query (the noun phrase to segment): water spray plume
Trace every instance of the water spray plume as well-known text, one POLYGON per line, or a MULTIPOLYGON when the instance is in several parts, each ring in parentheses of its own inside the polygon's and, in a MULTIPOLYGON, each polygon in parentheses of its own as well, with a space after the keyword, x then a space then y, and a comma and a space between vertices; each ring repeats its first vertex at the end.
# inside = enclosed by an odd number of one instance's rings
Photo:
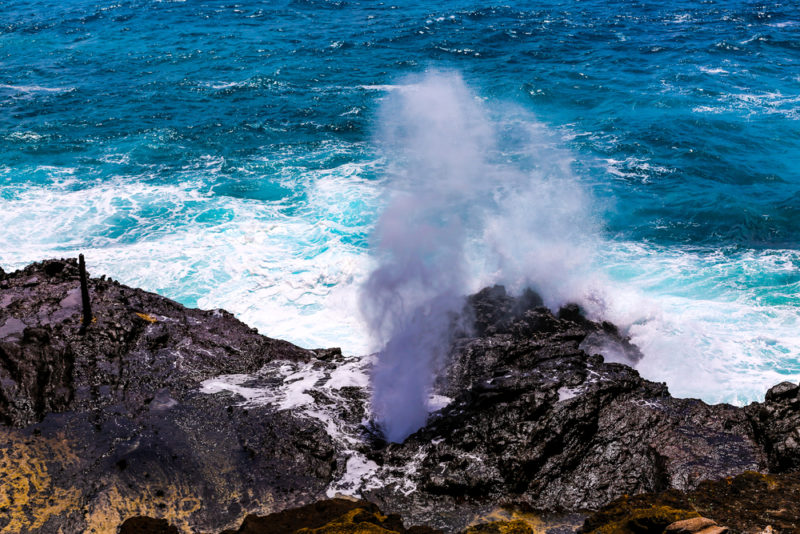
POLYGON ((444 365, 453 321, 463 309, 465 295, 478 285, 504 281, 518 290, 538 279, 559 289, 541 292, 550 305, 570 297, 576 286, 565 279, 573 272, 576 236, 587 230, 584 196, 573 180, 558 179, 569 174, 564 155, 543 147, 532 148, 526 143, 541 135, 523 131, 525 157, 544 160, 528 167, 507 164, 506 144, 499 151, 497 131, 486 108, 457 73, 432 72, 408 81, 387 96, 380 113, 379 143, 388 156, 388 203, 376 226, 372 248, 378 264, 361 289, 361 309, 379 354, 372 373, 373 396, 372 404, 376 419, 388 441, 400 441, 425 424, 429 412, 428 399, 438 370, 444 365))

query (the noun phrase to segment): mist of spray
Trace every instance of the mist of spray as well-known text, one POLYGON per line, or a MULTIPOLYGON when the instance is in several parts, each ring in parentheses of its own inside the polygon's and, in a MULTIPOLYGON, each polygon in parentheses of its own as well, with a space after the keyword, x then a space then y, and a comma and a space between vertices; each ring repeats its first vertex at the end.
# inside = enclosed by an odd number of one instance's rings
MULTIPOLYGON (((587 225, 585 194, 569 176, 569 159, 554 149, 539 125, 531 120, 490 120, 491 112, 456 73, 431 72, 397 87, 384 101, 380 115, 379 142, 389 158, 387 205, 375 228, 373 248, 378 264, 362 288, 361 309, 379 353, 372 374, 373 395, 372 406, 377 421, 389 441, 400 441, 425 424, 428 414, 428 397, 437 372, 444 363, 453 318, 462 311, 464 295, 487 283, 506 282, 516 289, 532 284, 552 306, 583 290, 574 271, 583 263, 575 255, 587 225)), ((514 109, 500 115, 519 117, 520 110, 514 109)))
POLYGON ((548 307, 555 310, 567 302, 578 302, 591 316, 602 316, 605 307, 604 298, 600 290, 606 284, 595 271, 594 260, 597 246, 601 243, 600 233, 593 212, 593 203, 585 188, 576 178, 571 169, 573 158, 546 128, 523 111, 506 109, 500 116, 507 117, 510 113, 519 118, 518 122, 505 126, 515 131, 515 142, 503 143, 506 157, 513 156, 514 165, 502 165, 494 171, 502 182, 495 195, 495 203, 482 222, 481 239, 471 248, 472 256, 482 261, 478 285, 483 286, 493 283, 502 283, 515 293, 529 286, 539 293, 548 307))

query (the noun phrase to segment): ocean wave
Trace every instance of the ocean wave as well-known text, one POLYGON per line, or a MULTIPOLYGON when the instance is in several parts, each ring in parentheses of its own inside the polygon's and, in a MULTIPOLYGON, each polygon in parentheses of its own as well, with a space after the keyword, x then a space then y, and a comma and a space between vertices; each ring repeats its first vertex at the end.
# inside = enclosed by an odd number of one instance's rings
POLYGON ((711 67, 701 66, 697 68, 702 72, 703 72, 707 74, 727 74, 730 72, 729 71, 719 67, 711 67))
POLYGON ((36 85, 22 85, 0 84, 0 89, 3 89, 19 93, 30 94, 40 93, 47 94, 57 94, 71 92, 75 90, 75 87, 48 87, 36 85))
MULTIPOLYGON (((369 260, 364 254, 364 244, 353 237, 367 232, 370 209, 379 195, 375 182, 360 177, 363 167, 353 162, 330 168, 287 173, 287 186, 305 188, 303 205, 290 205, 280 200, 269 202, 211 194, 200 180, 166 185, 116 181, 76 189, 71 186, 22 187, 0 209, 0 226, 18 230, 0 237, 0 265, 9 270, 43 258, 86 254, 93 275, 106 274, 132 285, 155 291, 191 306, 225 308, 268 335, 287 339, 305 346, 341 346, 351 352, 367 352, 367 345, 358 321, 356 288, 369 260)), ((220 162, 210 159, 205 163, 213 167, 220 162)))
POLYGON ((800 116, 800 95, 785 95, 778 91, 770 91, 761 93, 730 93, 722 95, 718 98, 716 103, 692 107, 694 112, 718 113, 729 112, 743 113, 747 116, 768 115, 778 115, 791 120, 797 120, 800 116))
POLYGON ((597 268, 606 275, 600 298, 588 303, 589 308, 596 307, 594 312, 624 326, 645 356, 636 367, 647 379, 666 381, 673 395, 701 398, 709 402, 727 402, 740 405, 760 399, 769 387, 783 380, 800 381, 800 316, 797 312, 800 302, 800 253, 795 250, 733 250, 667 248, 628 242, 609 242, 602 248, 605 252, 597 268))

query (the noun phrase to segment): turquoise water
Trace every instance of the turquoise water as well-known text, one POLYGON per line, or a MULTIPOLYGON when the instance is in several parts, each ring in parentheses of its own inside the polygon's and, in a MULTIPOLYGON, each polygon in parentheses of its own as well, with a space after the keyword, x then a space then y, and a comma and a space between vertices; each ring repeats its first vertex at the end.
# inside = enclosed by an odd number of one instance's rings
MULTIPOLYGON (((521 172, 547 173, 553 160, 568 168, 569 183, 587 196, 586 240, 571 241, 581 265, 569 282, 584 305, 625 325, 647 355, 638 368, 647 377, 667 381, 673 393, 741 403, 758 398, 775 381, 800 378, 800 10, 791 2, 568 2, 510 3, 489 7, 465 1, 379 3, 347 1, 212 2, 35 0, 5 2, 0 12, 0 263, 7 270, 44 257, 85 253, 93 274, 104 273, 194 306, 227 308, 266 334, 313 346, 342 345, 350 353, 371 349, 358 312, 357 289, 373 265, 369 237, 385 202, 390 156, 380 140, 380 107, 403 86, 407 75, 433 70, 458 73, 490 116, 499 144, 493 155, 521 172), (537 150, 527 150, 517 134, 535 128, 537 150)), ((506 231, 516 242, 557 243, 558 232, 541 226, 509 224, 506 231)), ((561 269, 553 262, 528 280, 545 293, 564 280, 546 274, 561 269)), ((493 280, 491 270, 474 266, 472 288, 493 280)))

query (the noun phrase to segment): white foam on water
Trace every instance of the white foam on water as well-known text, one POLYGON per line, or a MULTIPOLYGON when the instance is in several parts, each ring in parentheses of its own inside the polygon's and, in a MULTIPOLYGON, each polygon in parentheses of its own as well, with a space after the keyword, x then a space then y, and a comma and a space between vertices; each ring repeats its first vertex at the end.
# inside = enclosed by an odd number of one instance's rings
POLYGON ((720 114, 725 112, 725 110, 719 107, 707 106, 696 106, 691 109, 695 113, 699 113, 720 114))
POLYGON ((674 173, 676 170, 662 166, 654 165, 647 160, 642 158, 629 157, 624 160, 618 160, 611 158, 605 159, 606 165, 606 171, 611 175, 626 179, 633 179, 642 183, 647 183, 651 181, 653 177, 662 177, 674 173))
POLYGON ((677 24, 681 24, 694 21, 692 15, 688 13, 678 14, 671 19, 666 22, 677 24))
MULTIPOLYGON (((340 346, 348 353, 367 353, 367 345, 357 310, 356 289, 371 260, 363 253, 363 245, 351 243, 353 234, 362 233, 378 193, 378 185, 360 177, 361 166, 352 163, 331 169, 295 174, 283 181, 305 192, 304 204, 288 206, 290 201, 265 201, 208 194, 205 183, 196 179, 166 186, 119 179, 78 189, 66 169, 42 170, 53 180, 45 187, 20 186, 7 188, 0 213, 0 227, 16 229, 0 235, 0 263, 6 271, 49 257, 72 257, 85 253, 92 276, 109 275, 129 285, 140 287, 206 309, 225 308, 271 337, 283 338, 306 347, 340 346)), ((208 161, 199 172, 214 173, 220 162, 208 161)))
POLYGON ((779 22, 771 24, 766 24, 769 26, 777 28, 784 28, 799 25, 800 23, 800 22, 796 21, 782 21, 784 22, 779 22))
POLYGON ((4 89, 21 93, 29 94, 32 93, 63 93, 73 91, 75 87, 47 87, 36 85, 22 85, 0 84, 0 89, 4 89))
POLYGON ((734 252, 671 249, 636 243, 609 243, 606 247, 598 268, 605 273, 604 287, 584 303, 595 316, 609 319, 624 328, 645 355, 636 367, 645 378, 666 382, 672 394, 681 397, 698 397, 708 402, 727 402, 739 405, 761 399, 768 388, 783 380, 800 381, 800 251, 777 250, 734 252))
POLYGON ((726 70, 722 68, 716 67, 717 68, 701 66, 700 65, 699 70, 702 72, 709 74, 728 74, 729 71, 726 70))
POLYGON ((756 93, 725 93, 719 96, 713 104, 693 107, 692 111, 699 113, 711 113, 715 114, 732 112, 740 114, 746 117, 775 115, 794 120, 800 119, 800 96, 793 94, 786 95, 778 91, 765 92, 756 93))
POLYGON ((382 84, 378 85, 364 85, 358 86, 364 90, 373 91, 386 91, 403 90, 407 88, 407 85, 391 84, 382 84))
POLYGON ((44 136, 33 131, 25 131, 21 132, 13 132, 5 136, 8 140, 28 142, 33 142, 41 140, 44 136))

